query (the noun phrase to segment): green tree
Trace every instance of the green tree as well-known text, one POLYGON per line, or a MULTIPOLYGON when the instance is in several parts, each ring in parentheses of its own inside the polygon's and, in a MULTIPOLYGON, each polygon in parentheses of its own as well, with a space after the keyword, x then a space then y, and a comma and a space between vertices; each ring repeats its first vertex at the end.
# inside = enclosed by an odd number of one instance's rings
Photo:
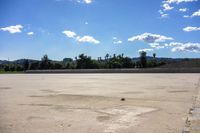
POLYGON ((40 65, 39 61, 34 62, 30 63, 30 65, 29 69, 32 70, 38 70, 40 66, 40 65))
POLYGON ((99 66, 98 61, 94 60, 91 59, 91 57, 83 54, 80 54, 79 57, 76 62, 77 64, 77 68, 80 69, 95 69, 99 68, 99 66))
POLYGON ((25 59, 23 65, 24 69, 24 70, 28 70, 29 68, 29 62, 26 58, 26 61, 25 59))
POLYGON ((135 64, 132 60, 131 58, 125 57, 126 58, 122 58, 123 69, 124 68, 132 68, 136 65, 135 64))
POLYGON ((156 57, 156 53, 153 53, 153 66, 155 67, 157 64, 156 57))
POLYGON ((64 64, 69 62, 73 62, 73 59, 71 58, 64 58, 62 62, 64 63, 64 64))
POLYGON ((55 62, 57 63, 54 63, 53 69, 62 69, 62 67, 63 67, 61 63, 55 62))
POLYGON ((51 65, 51 63, 48 57, 48 55, 45 55, 41 58, 40 69, 50 69, 51 65))
POLYGON ((16 67, 16 71, 23 71, 24 69, 21 65, 17 65, 16 67))
POLYGON ((156 56, 156 53, 153 53, 153 57, 155 60, 156 56))
POLYGON ((13 71, 11 72, 16 71, 16 69, 15 65, 11 65, 10 67, 10 71, 13 71))
POLYGON ((4 71, 8 72, 9 70, 10 72, 10 68, 9 65, 5 65, 4 67, 4 71))
POLYGON ((108 60, 109 56, 108 52, 105 56, 105 60, 108 60))
POLYGON ((76 68, 76 64, 73 62, 69 62, 63 67, 66 69, 75 69, 76 68))
POLYGON ((140 62, 142 67, 145 68, 147 65, 147 56, 146 58, 147 53, 145 51, 141 51, 140 54, 140 62))

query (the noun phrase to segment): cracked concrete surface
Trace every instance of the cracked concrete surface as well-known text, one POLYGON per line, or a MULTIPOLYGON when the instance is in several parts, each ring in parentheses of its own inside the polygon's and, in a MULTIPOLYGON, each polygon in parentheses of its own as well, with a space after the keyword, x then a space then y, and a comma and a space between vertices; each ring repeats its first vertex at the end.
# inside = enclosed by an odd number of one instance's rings
POLYGON ((183 133, 200 133, 200 77, 196 85, 196 89, 195 92, 196 92, 193 98, 193 104, 189 111, 188 117, 187 117, 185 126, 183 130, 183 133))
MULTIPOLYGON (((51 133, 64 133, 68 132, 73 133, 153 133, 178 133, 182 132, 188 113, 189 108, 193 105, 194 98, 197 94, 197 88, 199 81, 199 74, 17 74, 0 75, 0 133, 42 133, 46 132, 51 133), (120 98, 125 98, 125 101, 121 101, 120 98)), ((192 112, 199 112, 198 108, 192 112)), ((200 124, 195 121, 194 124, 200 124)), ((195 132, 198 127, 196 125, 195 132)))

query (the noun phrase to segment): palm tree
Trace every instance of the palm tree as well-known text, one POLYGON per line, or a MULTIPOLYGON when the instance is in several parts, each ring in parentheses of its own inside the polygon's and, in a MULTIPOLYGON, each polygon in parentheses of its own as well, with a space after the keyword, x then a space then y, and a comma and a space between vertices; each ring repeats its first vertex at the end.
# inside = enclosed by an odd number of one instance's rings
POLYGON ((51 63, 49 59, 47 54, 45 54, 41 59, 40 68, 43 69, 50 69, 50 63, 51 63))
POLYGON ((145 51, 141 51, 143 52, 140 52, 140 62, 143 68, 145 68, 147 64, 147 58, 146 57, 147 53, 145 51))
POLYGON ((153 57, 155 60, 156 56, 156 53, 153 53, 153 57))
POLYGON ((156 58, 156 53, 153 53, 153 62, 154 68, 156 65, 156 61, 157 63, 156 58))
POLYGON ((108 52, 105 57, 105 60, 108 60, 109 56, 108 52))

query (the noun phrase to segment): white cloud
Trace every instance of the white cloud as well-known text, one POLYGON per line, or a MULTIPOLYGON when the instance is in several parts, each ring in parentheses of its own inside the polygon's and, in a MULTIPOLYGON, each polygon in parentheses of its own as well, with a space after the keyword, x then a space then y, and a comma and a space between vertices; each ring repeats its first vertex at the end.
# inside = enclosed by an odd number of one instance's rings
POLYGON ((76 35, 76 33, 72 31, 63 31, 62 33, 66 35, 66 36, 70 38, 74 38, 76 35))
POLYGON ((186 18, 190 18, 190 16, 189 15, 185 15, 182 17, 186 18))
POLYGON ((28 32, 27 35, 34 35, 34 32, 28 32))
POLYGON ((168 14, 161 14, 162 19, 163 18, 166 18, 170 15, 168 14))
POLYGON ((115 44, 119 44, 124 43, 116 37, 113 37, 114 42, 112 43, 115 44))
POLYGON ((165 3, 163 5, 164 11, 172 10, 174 7, 171 7, 169 4, 165 3))
POLYGON ((200 16, 200 8, 198 11, 194 12, 191 16, 191 17, 200 16))
POLYGON ((120 40, 112 42, 115 44, 119 44, 124 43, 120 40))
POLYGON ((164 36, 163 35, 159 35, 150 33, 143 33, 143 34, 135 36, 132 37, 127 40, 131 42, 136 41, 143 41, 147 43, 155 43, 164 42, 168 40, 173 40, 173 38, 164 36))
MULTIPOLYGON (((164 11, 172 10, 174 7, 170 6, 173 4, 178 4, 182 3, 195 2, 199 0, 163 0, 162 3, 163 10, 159 10, 159 11, 161 18, 166 18, 170 15, 164 11)), ((189 10, 186 8, 180 8, 179 11, 181 12, 185 12, 189 10)), ((189 18, 191 16, 186 15, 182 16, 185 18, 189 18)), ((200 13, 195 13, 197 14, 192 14, 195 16, 200 16, 200 13)))
POLYGON ((166 47, 162 45, 161 45, 158 43, 150 43, 150 45, 149 43, 150 47, 157 49, 161 49, 166 47))
POLYGON ((155 48, 157 49, 162 49, 166 47, 164 46, 160 46, 160 45, 155 48))
POLYGON ((186 52, 184 51, 188 52, 192 52, 199 53, 200 51, 200 43, 189 43, 191 42, 187 43, 176 42, 172 42, 168 44, 165 44, 166 47, 172 47, 171 51, 173 52, 177 52, 179 51, 186 52))
POLYGON ((75 0, 79 3, 91 4, 93 1, 94 0, 75 0))
POLYGON ((94 38, 94 37, 86 35, 86 36, 81 37, 77 36, 76 39, 77 41, 82 42, 86 42, 91 43, 98 44, 101 42, 99 41, 94 38))
POLYGON ((113 40, 117 40, 117 37, 113 37, 113 40))
POLYGON ((166 18, 170 15, 166 13, 165 13, 161 10, 158 11, 162 19, 163 18, 166 18))
POLYGON ((182 44, 184 43, 176 42, 170 42, 169 44, 165 44, 166 48, 167 47, 180 46, 184 45, 182 44))
POLYGON ((157 43, 150 43, 149 45, 153 48, 155 48, 159 46, 161 44, 157 43))
POLYGON ((185 12, 189 10, 186 8, 180 8, 179 11, 181 12, 185 12))
POLYGON ((101 42, 97 40, 93 37, 88 35, 86 35, 82 37, 78 36, 75 32, 67 30, 66 30, 61 33, 65 34, 67 37, 75 39, 76 41, 85 43, 86 42, 91 43, 98 44, 101 42))
POLYGON ((17 33, 23 32, 20 30, 24 27, 21 25, 14 25, 16 26, 11 26, 3 28, 1 28, 1 30, 6 31, 7 31, 12 34, 17 33))
POLYGON ((200 16, 200 8, 199 10, 195 12, 191 15, 185 15, 182 17, 186 18, 190 18, 200 16))
POLYGON ((161 10, 159 10, 157 11, 161 14, 165 13, 161 10))
POLYGON ((138 52, 150 52, 154 50, 152 49, 142 49, 138 50, 138 52))
POLYGON ((188 32, 195 31, 199 31, 200 29, 200 27, 195 27, 189 26, 184 28, 183 27, 183 31, 188 32))
POLYGON ((92 3, 92 0, 84 0, 85 3, 88 4, 92 3))
POLYGON ((165 3, 170 3, 168 4, 176 3, 177 4, 185 2, 185 3, 190 2, 194 2, 199 0, 166 0, 162 2, 165 3))
POLYGON ((171 49, 172 52, 176 52, 180 51, 185 52, 183 51, 191 52, 200 53, 200 43, 186 43, 184 44, 183 44, 179 46, 177 46, 171 49))

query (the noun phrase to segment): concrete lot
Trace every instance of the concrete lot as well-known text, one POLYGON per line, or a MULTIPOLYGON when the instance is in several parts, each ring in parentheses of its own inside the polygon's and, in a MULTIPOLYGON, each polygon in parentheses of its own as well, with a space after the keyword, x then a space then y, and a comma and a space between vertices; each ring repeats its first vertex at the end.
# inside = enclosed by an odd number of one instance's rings
POLYGON ((14 75, 8 74, 6 75, 0 75, 0 133, 181 133, 184 126, 189 109, 193 103, 193 97, 200 88, 199 86, 200 74, 18 74, 14 75), (125 101, 121 101, 120 98, 125 98, 125 101))

